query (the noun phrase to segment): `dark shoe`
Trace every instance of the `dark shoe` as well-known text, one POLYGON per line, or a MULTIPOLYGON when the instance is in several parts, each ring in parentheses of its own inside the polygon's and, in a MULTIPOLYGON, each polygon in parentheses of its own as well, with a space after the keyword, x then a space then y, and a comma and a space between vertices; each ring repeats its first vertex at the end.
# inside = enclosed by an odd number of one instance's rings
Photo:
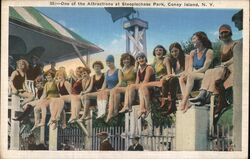
POLYGON ((200 102, 206 99, 207 94, 208 94, 206 90, 201 90, 198 95, 194 98, 189 99, 189 101, 193 103, 200 102))
POLYGON ((199 99, 201 100, 197 102, 199 103, 194 105, 198 106, 203 106, 210 103, 211 92, 210 94, 210 92, 207 92, 205 98, 199 99))
POLYGON ((31 105, 27 105, 27 108, 23 111, 25 112, 21 112, 23 113, 17 117, 13 118, 12 119, 12 120, 17 121, 21 121, 25 119, 23 118, 25 118, 29 115, 32 110, 32 106, 31 105))

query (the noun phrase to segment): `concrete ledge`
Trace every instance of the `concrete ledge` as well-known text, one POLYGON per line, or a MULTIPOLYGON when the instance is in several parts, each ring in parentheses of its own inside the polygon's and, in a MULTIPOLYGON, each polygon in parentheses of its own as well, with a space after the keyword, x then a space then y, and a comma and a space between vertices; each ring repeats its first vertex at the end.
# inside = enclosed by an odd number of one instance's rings
POLYGON ((209 120, 209 105, 205 105, 207 106, 199 107, 193 106, 185 113, 179 110, 177 110, 176 115, 176 150, 185 151, 194 151, 201 150, 199 151, 208 150, 208 140, 209 120))

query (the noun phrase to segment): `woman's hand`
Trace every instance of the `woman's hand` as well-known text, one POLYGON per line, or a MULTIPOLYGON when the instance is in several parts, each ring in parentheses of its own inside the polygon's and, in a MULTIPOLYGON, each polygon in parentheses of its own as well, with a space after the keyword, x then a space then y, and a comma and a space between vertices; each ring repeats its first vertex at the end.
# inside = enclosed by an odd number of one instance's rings
POLYGON ((14 88, 13 87, 12 92, 13 94, 17 95, 18 94, 18 90, 14 88))

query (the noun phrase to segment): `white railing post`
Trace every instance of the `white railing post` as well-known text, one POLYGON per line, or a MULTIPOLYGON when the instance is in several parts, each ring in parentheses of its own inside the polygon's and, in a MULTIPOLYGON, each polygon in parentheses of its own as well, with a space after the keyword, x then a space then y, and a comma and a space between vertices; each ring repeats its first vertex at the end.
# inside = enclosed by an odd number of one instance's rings
POLYGON ((45 126, 41 126, 40 129, 40 143, 45 143, 45 126))
POLYGON ((50 125, 49 128, 49 150, 51 150, 56 151, 57 149, 57 141, 58 133, 58 129, 57 126, 54 130, 53 127, 54 129, 53 125, 50 125))
POLYGON ((85 150, 92 150, 92 143, 93 145, 92 140, 93 134, 92 136, 93 131, 92 133, 93 125, 92 127, 93 122, 92 119, 93 115, 93 111, 91 108, 90 113, 91 119, 86 121, 85 124, 86 122, 87 134, 85 132, 84 135, 85 133, 84 138, 84 142, 85 150))
MULTIPOLYGON (((18 121, 11 120, 11 134, 10 149, 13 150, 19 150, 20 144, 19 139, 20 141, 20 122, 18 121)), ((11 119, 15 117, 16 111, 20 111, 20 97, 16 95, 12 95, 11 110, 11 119)))

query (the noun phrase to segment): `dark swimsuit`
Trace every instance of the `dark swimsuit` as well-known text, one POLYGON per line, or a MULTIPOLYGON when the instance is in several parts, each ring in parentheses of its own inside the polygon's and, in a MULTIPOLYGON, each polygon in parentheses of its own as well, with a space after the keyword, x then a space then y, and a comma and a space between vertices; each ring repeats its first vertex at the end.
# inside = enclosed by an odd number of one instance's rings
POLYGON ((83 90, 82 85, 82 80, 79 80, 75 82, 72 87, 72 94, 75 95, 79 95, 82 90, 83 90))
POLYGON ((17 71, 18 75, 14 77, 16 78, 13 79, 13 83, 14 87, 19 91, 17 92, 24 92, 23 85, 25 81, 25 74, 23 77, 17 69, 17 71))
POLYGON ((101 89, 104 81, 104 75, 102 72, 101 78, 98 80, 97 81, 95 77, 96 77, 94 74, 93 79, 93 86, 91 92, 95 92, 100 89, 101 89))
POLYGON ((62 86, 61 86, 59 82, 58 86, 59 94, 62 95, 69 95, 69 94, 66 88, 64 82, 62 86))
MULTIPOLYGON (((147 67, 141 72, 139 69, 138 71, 139 83, 142 83, 144 80, 146 74, 146 70, 149 65, 145 66, 147 67)), ((147 82, 155 81, 155 74, 152 74, 150 77, 149 81, 147 82)))

